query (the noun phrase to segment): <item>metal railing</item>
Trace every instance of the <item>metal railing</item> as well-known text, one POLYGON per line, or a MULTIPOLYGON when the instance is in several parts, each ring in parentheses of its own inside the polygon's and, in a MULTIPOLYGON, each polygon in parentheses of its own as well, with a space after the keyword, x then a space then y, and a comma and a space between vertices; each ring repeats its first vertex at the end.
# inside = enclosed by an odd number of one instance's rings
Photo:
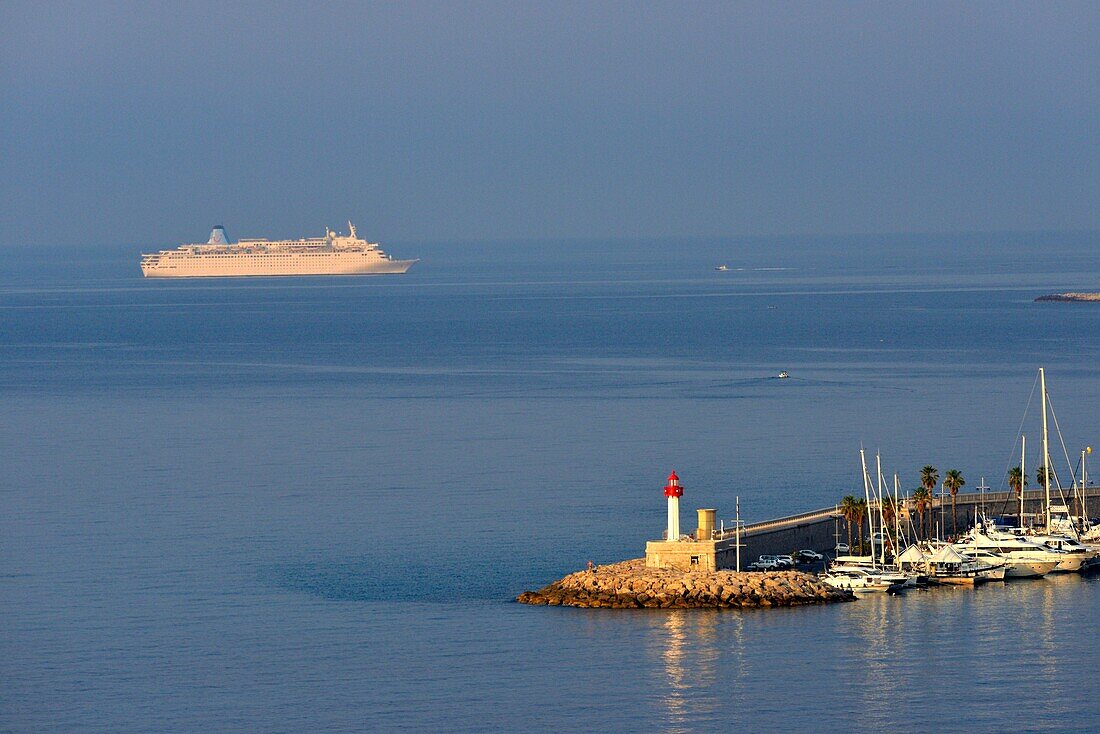
MULTIPOLYGON (((843 516, 835 506, 753 523, 742 523, 742 536, 803 525, 843 516)), ((1013 491, 999 492, 977 493, 959 493, 955 499, 956 505, 978 505, 984 503, 990 510, 999 504, 1020 501, 1013 491)), ((932 509, 945 509, 951 505, 951 495, 941 496, 937 494, 930 502, 932 509)), ((1036 501, 1045 499, 1044 489, 1031 489, 1024 492, 1024 501, 1036 501)), ((735 529, 729 528, 714 532, 714 540, 729 539, 735 537, 735 529)), ((1100 487, 1090 485, 1086 490, 1086 498, 1100 498, 1100 487)), ((1062 493, 1069 502, 1080 490, 1062 489, 1062 493)), ((877 511, 877 502, 871 502, 870 510, 877 511)), ((912 498, 909 503, 912 510, 912 498)), ((1056 496, 1053 489, 1051 494, 1056 496)))
MULTIPOLYGON (((750 534, 788 527, 794 527, 811 522, 818 521, 838 516, 835 507, 831 507, 755 523, 743 523, 741 532, 743 536, 750 534)), ((716 540, 724 540, 735 537, 735 531, 730 529, 714 533, 716 540)))

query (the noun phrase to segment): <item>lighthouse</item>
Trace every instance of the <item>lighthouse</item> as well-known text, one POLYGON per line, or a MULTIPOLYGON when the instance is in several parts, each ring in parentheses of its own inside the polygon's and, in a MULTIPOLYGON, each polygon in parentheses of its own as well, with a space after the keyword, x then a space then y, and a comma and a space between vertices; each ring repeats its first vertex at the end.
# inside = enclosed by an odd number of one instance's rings
POLYGON ((710 571, 735 567, 740 540, 740 535, 716 531, 715 524, 716 509, 698 509, 699 524, 694 536, 681 536, 679 499, 683 496, 683 488, 675 470, 668 477, 664 492, 667 502, 668 516, 667 527, 663 539, 646 541, 645 567, 650 568, 678 569, 684 571, 710 571))
POLYGON ((680 537, 679 512, 679 499, 683 494, 683 488, 674 470, 668 477, 667 484, 664 488, 664 493, 667 499, 668 509, 668 521, 666 539, 668 541, 678 541, 680 537))

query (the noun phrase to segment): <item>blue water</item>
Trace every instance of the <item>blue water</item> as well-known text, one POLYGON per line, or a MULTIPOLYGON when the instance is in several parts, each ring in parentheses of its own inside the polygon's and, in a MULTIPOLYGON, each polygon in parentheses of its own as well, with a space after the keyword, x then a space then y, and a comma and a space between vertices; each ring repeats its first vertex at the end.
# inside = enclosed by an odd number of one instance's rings
POLYGON ((882 450, 885 468, 912 488, 924 463, 962 470, 969 486, 1001 487, 1038 365, 1047 365, 1053 404, 1070 454, 1100 442, 1100 306, 1032 303, 1042 293, 1100 288, 1094 237, 1085 234, 946 237, 387 245, 396 255, 424 258, 407 276, 394 278, 159 282, 141 280, 132 248, 16 250, 0 260, 0 730, 23 731, 700 731, 741 727, 752 731, 1085 730, 1100 716, 1095 668, 1100 581, 1076 577, 876 599, 836 607, 763 612, 569 610, 519 606, 508 599, 585 564, 638 556, 664 524, 663 479, 673 467, 684 480, 686 507, 713 506, 728 519, 737 496, 749 521, 824 506, 859 488, 858 446, 882 450))

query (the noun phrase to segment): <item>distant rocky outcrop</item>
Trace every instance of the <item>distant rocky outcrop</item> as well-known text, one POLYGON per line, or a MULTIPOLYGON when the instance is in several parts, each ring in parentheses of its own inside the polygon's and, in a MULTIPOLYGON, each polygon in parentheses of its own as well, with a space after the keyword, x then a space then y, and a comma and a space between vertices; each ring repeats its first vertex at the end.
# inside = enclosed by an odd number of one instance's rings
POLYGON ((528 604, 602 608, 738 608, 781 607, 849 601, 854 598, 850 592, 833 588, 814 576, 796 571, 759 572, 713 571, 687 571, 647 568, 643 559, 634 559, 571 574, 537 591, 528 591, 519 595, 515 601, 528 604))
POLYGON ((1047 295, 1041 296, 1035 299, 1036 302, 1049 301, 1074 302, 1100 302, 1100 293, 1085 293, 1070 292, 1066 293, 1047 295))

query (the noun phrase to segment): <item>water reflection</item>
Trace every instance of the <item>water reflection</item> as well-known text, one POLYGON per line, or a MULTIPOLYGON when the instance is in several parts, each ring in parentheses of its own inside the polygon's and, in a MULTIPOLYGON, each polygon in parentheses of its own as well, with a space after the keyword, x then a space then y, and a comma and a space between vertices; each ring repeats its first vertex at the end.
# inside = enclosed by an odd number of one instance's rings
POLYGON ((871 594, 848 607, 845 621, 849 628, 847 643, 852 660, 854 690, 858 692, 860 717, 865 726, 889 724, 900 694, 913 685, 903 660, 903 646, 900 636, 903 617, 900 605, 905 602, 905 598, 884 594, 871 594))
POLYGON ((686 611, 676 611, 668 614, 663 627, 665 644, 663 653, 665 675, 667 679, 667 691, 664 697, 667 720, 672 726, 670 731, 680 731, 687 723, 687 704, 685 698, 686 692, 692 688, 692 681, 688 679, 688 669, 684 659, 687 653, 687 645, 685 629, 686 622, 686 611))
POLYGON ((1072 573, 1035 580, 993 584, 976 589, 946 588, 912 591, 902 596, 871 595, 845 607, 835 634, 843 641, 862 724, 875 729, 897 722, 898 710, 909 710, 913 727, 925 719, 929 725, 945 713, 935 708, 951 700, 967 709, 968 722, 978 730, 1005 720, 1004 700, 972 694, 982 689, 1018 689, 1012 711, 1025 712, 1035 721, 1058 720, 1073 710, 1073 701, 1080 701, 1079 677, 1065 675, 1069 661, 1081 655, 1074 642, 1084 636, 1074 619, 1080 612, 1083 588, 1089 581, 1072 573))
POLYGON ((649 631, 650 648, 660 659, 663 676, 660 699, 668 733, 695 730, 701 721, 718 720, 718 714, 724 707, 730 681, 739 681, 743 675, 743 643, 744 621, 740 614, 706 610, 669 610, 649 631))

